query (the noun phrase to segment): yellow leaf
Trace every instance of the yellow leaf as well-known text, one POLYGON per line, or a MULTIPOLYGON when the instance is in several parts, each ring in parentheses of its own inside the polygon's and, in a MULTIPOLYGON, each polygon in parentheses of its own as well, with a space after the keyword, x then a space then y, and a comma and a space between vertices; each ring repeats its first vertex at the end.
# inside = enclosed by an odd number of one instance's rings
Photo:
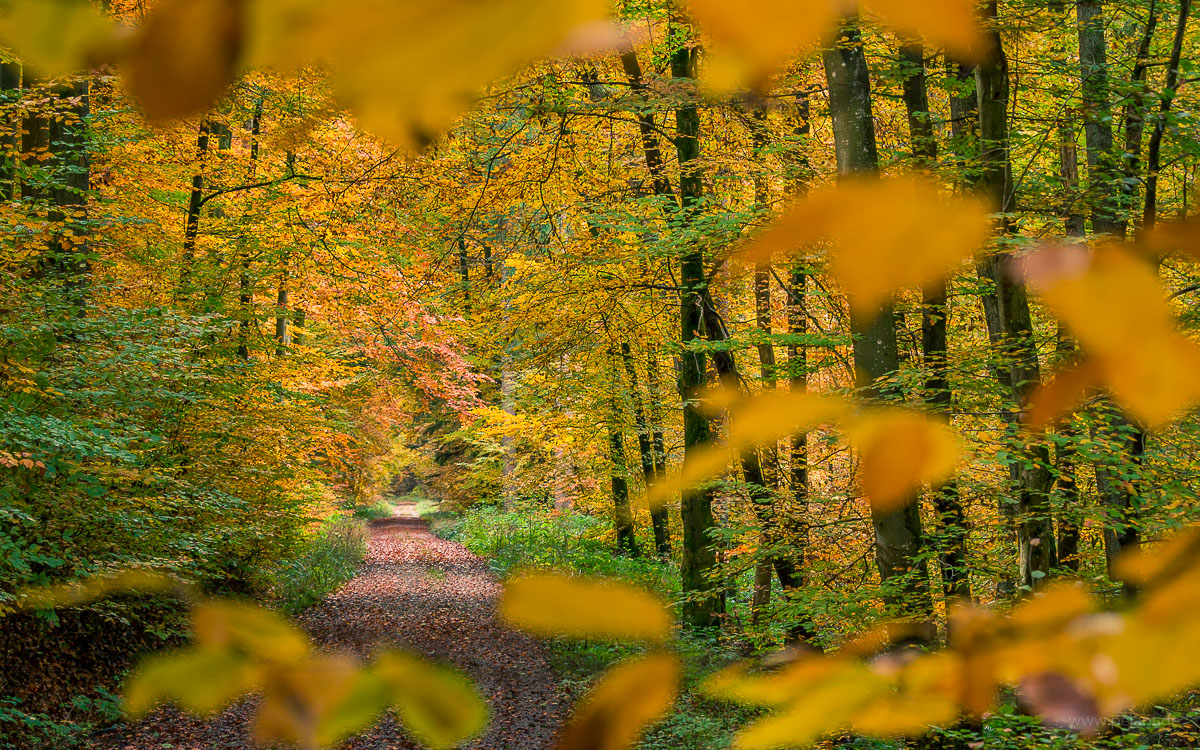
POLYGON ((293 664, 272 667, 263 686, 263 699, 255 719, 254 739, 261 744, 292 743, 308 748, 329 746, 371 725, 388 704, 388 690, 379 678, 360 669, 351 658, 340 656, 320 656, 293 664))
MULTIPOLYGON (((821 43, 829 37, 839 14, 832 0, 810 0, 806 2, 795 2, 788 0, 750 0, 733 4, 724 0, 691 0, 688 7, 691 17, 710 33, 714 41, 714 52, 718 65, 728 65, 731 69, 722 88, 733 88, 745 81, 761 87, 768 77, 804 49, 821 43)), ((706 71, 706 77, 711 76, 711 71, 706 71)))
POLYGON ((400 2, 389 0, 345 0, 341 2, 318 2, 314 0, 261 0, 253 5, 250 28, 269 31, 252 41, 249 62, 273 67, 289 67, 316 61, 329 65, 338 98, 352 109, 363 127, 402 146, 419 147, 431 141, 468 107, 488 81, 512 73, 534 59, 555 53, 577 28, 606 17, 609 5, 601 0, 459 0, 400 2))
POLYGON ((195 606, 192 615, 193 632, 198 645, 215 648, 236 648, 260 660, 287 663, 298 662, 309 653, 310 647, 307 637, 279 615, 258 606, 233 601, 213 601, 195 606))
POLYGON ((150 657, 140 663, 126 682, 123 709, 130 718, 142 717, 160 703, 171 701, 196 714, 209 714, 224 707, 243 694, 258 686, 261 674, 257 666, 243 656, 225 649, 201 648, 189 648, 150 657))
POLYGON ((75 582, 25 590, 22 594, 20 605, 22 609, 37 609, 79 605, 94 601, 115 593, 133 592, 148 593, 160 593, 175 590, 187 590, 184 583, 163 574, 151 571, 133 569, 109 575, 94 576, 75 582))
POLYGON ((1026 409, 1025 428, 1034 431, 1041 431, 1073 410, 1091 389, 1096 385, 1100 373, 1093 362, 1086 360, 1058 371, 1052 381, 1038 387, 1031 397, 1026 409))
POLYGON ((865 7, 894 29, 903 34, 924 36, 932 42, 949 50, 961 61, 978 61, 988 49, 988 42, 981 32, 980 20, 976 11, 977 3, 972 0, 866 0, 865 7))
POLYGON ((882 737, 898 735, 915 736, 922 734, 932 725, 947 725, 959 715, 960 681, 962 663, 957 655, 951 653, 921 654, 903 666, 898 676, 896 692, 885 692, 860 709, 853 719, 852 724, 855 730, 862 733, 882 737))
POLYGON ((438 749, 452 747, 479 733, 487 725, 488 709, 482 698, 470 681, 458 672, 431 664, 417 657, 399 652, 385 652, 377 658, 373 670, 389 691, 390 701, 402 723, 424 744, 438 749))
POLYGON ((1083 349, 1095 360, 1105 383, 1127 411, 1150 427, 1161 427, 1200 398, 1200 379, 1193 374, 1200 371, 1200 347, 1177 332, 1169 309, 1165 302, 1153 267, 1115 247, 1099 247, 1090 262, 1080 249, 1050 247, 1026 261, 1027 273, 1055 314, 1067 324, 1083 349))
POLYGON ((916 412, 898 409, 869 411, 850 428, 850 436, 861 452, 861 488, 875 510, 884 513, 892 511, 911 501, 916 491, 925 483, 936 483, 952 473, 961 452, 955 433, 946 425, 930 419, 916 412))
POLYGON ((51 78, 85 69, 109 58, 115 46, 115 28, 111 21, 96 12, 88 0, 17 0, 7 6, 7 11, 0 20, 0 43, 10 48, 40 76, 51 78))
POLYGON ((643 591, 611 582, 547 574, 529 574, 510 579, 506 584, 499 608, 500 616, 513 627, 543 636, 569 636, 581 638, 624 639, 663 641, 670 637, 672 630, 672 619, 658 599, 643 591))
POLYGON ((839 246, 830 265, 845 288, 851 305, 866 312, 874 309, 897 288, 932 281, 954 270, 963 260, 972 256, 983 244, 990 231, 989 213, 984 203, 976 199, 944 197, 932 183, 918 179, 891 179, 883 180, 847 180, 815 192, 799 201, 743 250, 748 262, 778 253, 794 254, 821 240, 831 240, 839 246))
POLYGON ((730 416, 730 433, 726 442, 708 446, 695 452, 687 458, 679 474, 648 488, 647 499, 651 507, 657 507, 669 497, 683 488, 720 473, 747 447, 769 443, 796 432, 807 431, 821 424, 836 421, 847 411, 846 401, 816 394, 792 393, 781 391, 758 396, 736 403, 730 416))
POLYGON ((153 120, 181 117, 205 110, 217 99, 233 79, 242 45, 244 4, 239 0, 163 0, 154 7, 141 28, 125 63, 127 85, 142 107, 147 118, 153 120))
POLYGON ((609 670, 587 694, 564 729, 556 746, 557 750, 624 750, 635 743, 647 725, 663 717, 674 703, 680 671, 677 659, 670 654, 655 654, 624 662, 609 670))
POLYGON ((889 689, 887 681, 872 673, 860 664, 838 659, 830 659, 837 662, 837 669, 797 691, 794 698, 779 712, 753 723, 740 732, 735 739, 734 747, 740 750, 765 750, 782 747, 801 747, 809 745, 822 735, 846 726, 860 709, 883 691, 889 689))
POLYGON ((1041 593, 1024 602, 1011 613, 1010 622, 1015 626, 1024 630, 1053 630, 1076 618, 1091 612, 1094 606, 1093 602, 1081 585, 1074 582, 1055 583, 1041 593))

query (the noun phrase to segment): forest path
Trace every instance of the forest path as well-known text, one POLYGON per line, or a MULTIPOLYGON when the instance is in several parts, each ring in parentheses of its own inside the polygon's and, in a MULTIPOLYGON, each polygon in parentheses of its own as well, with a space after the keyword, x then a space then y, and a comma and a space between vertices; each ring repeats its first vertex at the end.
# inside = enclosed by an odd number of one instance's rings
MULTIPOLYGON (((482 750, 537 750, 550 747, 565 712, 544 650, 538 642, 504 627, 494 614, 500 586, 483 561, 458 544, 434 537, 411 503, 398 503, 394 517, 370 522, 369 551, 355 578, 297 619, 322 649, 367 656, 381 644, 397 646, 458 667, 471 675, 489 704, 492 720, 483 736, 466 747, 482 750)), ((169 708, 132 727, 97 738, 87 747, 134 750, 169 748, 176 750, 255 748, 249 739, 252 702, 246 701, 205 722, 169 708)), ((346 742, 341 747, 363 750, 419 748, 390 716, 369 731, 346 742)))

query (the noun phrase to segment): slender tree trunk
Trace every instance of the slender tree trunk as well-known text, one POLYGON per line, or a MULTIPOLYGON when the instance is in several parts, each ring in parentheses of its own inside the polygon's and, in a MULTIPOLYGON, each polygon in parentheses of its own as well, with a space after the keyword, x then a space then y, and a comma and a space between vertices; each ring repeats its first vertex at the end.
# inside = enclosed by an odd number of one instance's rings
MULTIPOLYGON (((995 291, 984 296, 985 316, 1000 365, 1002 383, 1009 389, 1016 404, 1025 404, 1041 377, 1026 286, 1006 271, 1002 251, 997 250, 986 255, 978 264, 979 276, 995 291)), ((1051 569, 1057 564, 1052 519, 1048 505, 1050 477, 1048 448, 1043 444, 1029 444, 1021 434, 1017 420, 1009 420, 1010 439, 1023 447, 1009 463, 1010 477, 1017 493, 1016 507, 1005 505, 1006 512, 1016 519, 1020 582, 1031 588, 1038 588, 1048 579, 1051 569)), ((1010 214, 1014 206, 1014 193, 1009 155, 1008 92, 1008 66, 1000 35, 992 29, 992 54, 976 68, 982 170, 978 184, 1001 212, 1000 228, 1001 242, 1011 231, 1010 214)), ((985 16, 994 24, 997 11, 996 0, 989 0, 985 5, 985 16)))
POLYGON ((16 107, 21 97, 21 65, 16 62, 2 62, 0 66, 0 143, 0 200, 14 200, 18 194, 18 168, 21 153, 20 132, 20 122, 15 116, 16 107))
POLYGON ((1126 198, 1129 205, 1122 207, 1126 210, 1131 209, 1136 193, 1136 185, 1140 177, 1140 163, 1146 111, 1145 99, 1147 95, 1146 78, 1149 65, 1149 52, 1157 22, 1157 0, 1149 0, 1147 21, 1138 45, 1130 78, 1131 90, 1123 110, 1124 124, 1124 151, 1123 160, 1124 182, 1129 186, 1126 198))
POLYGON ((186 216, 180 275, 180 286, 182 293, 186 296, 195 259, 196 244, 198 236, 200 215, 202 210, 205 178, 204 170, 209 150, 212 125, 207 118, 200 122, 197 139, 197 170, 193 177, 186 216))
POLYGON ((1163 90, 1160 96, 1160 104, 1158 113, 1148 146, 1146 186, 1146 193, 1143 214, 1143 229, 1147 230, 1153 227, 1157 219, 1157 193, 1162 141, 1165 134, 1169 113, 1179 85, 1179 73, 1183 43, 1189 16, 1191 0, 1179 0, 1179 9, 1176 27, 1163 90))
POLYGON ((618 550, 624 553, 636 556, 640 553, 636 540, 634 520, 629 496, 627 475, 628 474, 620 405, 618 394, 620 390, 620 379, 617 374, 617 351, 609 350, 609 359, 612 369, 611 379, 612 391, 610 398, 610 415, 608 428, 611 459, 612 463, 611 480, 614 514, 614 526, 618 550))
MULTIPOLYGON (((661 196, 671 196, 674 203, 674 192, 665 170, 661 148, 656 132, 655 119, 653 113, 644 109, 644 101, 636 113, 647 168, 651 175, 654 194, 661 196)), ((620 59, 632 92, 636 97, 644 97, 648 92, 636 54, 632 49, 621 54, 620 59)))
POLYGON ((289 293, 286 274, 281 276, 277 292, 275 327, 275 339, 277 344, 275 352, 278 357, 285 356, 291 343, 291 337, 288 324, 289 316, 289 293))
MULTIPOLYGON (((840 30, 835 46, 823 53, 823 60, 827 79, 839 177, 845 177, 878 174, 878 158, 872 110, 869 73, 859 30, 855 21, 848 21, 840 30)), ((893 603, 911 614, 928 614, 931 608, 927 567, 919 552, 924 542, 916 497, 893 511, 871 510, 878 570, 893 603)), ((894 325, 893 307, 889 302, 873 314, 851 309, 850 317, 857 386, 866 398, 885 401, 889 396, 885 378, 899 368, 899 356, 894 325)))
MULTIPOLYGON (((1069 420, 1059 431, 1060 440, 1055 443, 1056 480, 1060 506, 1058 521, 1057 549, 1060 568, 1078 573, 1080 562, 1079 555, 1082 506, 1077 484, 1077 451, 1078 431, 1069 420)), ((1081 237, 1086 233, 1085 217, 1076 207, 1076 199, 1079 185, 1078 158, 1075 133, 1069 122, 1064 119, 1059 125, 1060 151, 1060 176, 1064 193, 1063 210, 1065 235, 1071 237, 1081 237)), ((1077 347, 1060 323, 1057 333, 1056 355, 1060 363, 1070 362, 1077 347)))
MULTIPOLYGON (((775 391, 777 384, 776 359, 772 342, 771 267, 769 260, 760 260, 755 263, 753 282, 756 322, 760 340, 756 347, 759 359, 760 377, 764 391, 775 391)), ((757 171, 753 177, 755 206, 760 216, 768 212, 769 192, 764 152, 770 139, 765 109, 760 108, 751 113, 750 125, 757 171)), ((763 465, 764 491, 759 493, 763 504, 769 503, 770 507, 759 507, 759 515, 772 518, 771 526, 778 527, 777 519, 781 510, 778 504, 778 446, 767 446, 762 449, 760 460, 763 465)), ((752 617, 757 622, 770 602, 772 586, 773 557, 778 556, 777 552, 771 551, 757 563, 752 604, 752 617)), ((760 543, 767 549, 786 541, 782 539, 771 539, 772 534, 764 527, 760 533, 760 543)))
POLYGON ((1119 216, 1121 183, 1117 178, 1113 150, 1113 136, 1103 6, 1102 0, 1079 0, 1076 5, 1077 14, 1083 114, 1088 170, 1088 191, 1091 207, 1092 225, 1094 233, 1123 237, 1126 230, 1125 222, 1119 216))
MULTIPOLYGON (((970 599, 971 594, 966 559, 966 521, 956 479, 952 478, 931 488, 935 520, 935 540, 946 602, 970 599)), ((949 311, 945 278, 925 285, 923 289, 922 312, 922 356, 927 373, 926 388, 926 402, 945 421, 949 422, 952 397, 949 380, 947 331, 949 311)), ((913 156, 918 164, 931 169, 937 165, 938 149, 929 106, 923 46, 919 43, 908 43, 901 50, 905 71, 903 88, 913 156)))
MULTIPOLYGON (((660 381, 657 354, 652 347, 647 358, 647 386, 649 406, 648 415, 651 429, 654 467, 654 478, 656 482, 664 481, 667 474, 665 444, 663 429, 663 419, 659 385, 660 381)), ((652 519, 659 519, 655 522, 656 550, 660 555, 669 558, 671 554, 671 533, 668 513, 665 504, 652 511, 652 519), (661 546, 657 535, 660 531, 662 535, 661 546)))
MULTIPOLYGON (((703 352, 689 346, 701 340, 707 282, 702 245, 694 242, 683 250, 680 273, 680 310, 682 351, 678 377, 679 392, 683 401, 684 461, 685 466, 710 442, 712 433, 708 418, 700 411, 698 401, 705 382, 706 358, 703 352)), ((724 609, 724 597, 719 587, 714 588, 712 576, 716 563, 716 548, 710 535, 715 525, 712 506, 713 496, 709 487, 693 487, 683 490, 681 506, 683 545, 681 564, 682 587, 685 593, 703 595, 685 605, 685 620, 694 626, 716 626, 724 609)), ((691 224, 700 209, 702 183, 698 160, 700 152, 700 116, 696 104, 690 101, 677 107, 675 113, 677 135, 675 143, 680 169, 679 185, 682 223, 691 224)), ((695 80, 698 50, 684 45, 671 55, 672 76, 677 79, 695 80)))
POLYGON ((50 204, 48 219, 56 229, 47 246, 47 261, 64 283, 64 291, 76 316, 82 317, 86 308, 87 280, 90 269, 87 241, 88 223, 86 215, 88 192, 90 185, 90 165, 87 132, 87 119, 90 114, 89 83, 84 77, 68 83, 61 83, 51 87, 56 103, 56 110, 46 123, 47 144, 52 157, 49 161, 53 183, 48 192, 50 204))
MULTIPOLYGON (((643 477, 647 491, 656 483, 657 476, 652 433, 640 392, 637 373, 630 346, 626 341, 620 345, 621 356, 628 381, 628 392, 633 403, 634 417, 643 477)), ((651 509, 651 518, 656 554, 663 556, 670 555, 669 530, 666 508, 661 506, 651 509)))

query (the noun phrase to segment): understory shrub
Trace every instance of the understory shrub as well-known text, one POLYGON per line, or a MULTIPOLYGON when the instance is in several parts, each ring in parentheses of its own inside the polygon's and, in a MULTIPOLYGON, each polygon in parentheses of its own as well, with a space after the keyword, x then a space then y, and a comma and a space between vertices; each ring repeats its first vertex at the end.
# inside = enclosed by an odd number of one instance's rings
POLYGON ((476 507, 460 515, 433 514, 431 519, 434 532, 458 542, 475 554, 487 559, 492 570, 502 577, 522 568, 556 569, 584 575, 611 577, 646 588, 668 599, 678 592, 678 577, 672 562, 651 556, 636 557, 615 554, 610 520, 570 510, 536 510, 506 511, 489 507, 476 507))
POLYGON ((284 611, 293 614, 317 603, 352 577, 365 556, 367 548, 367 530, 361 521, 344 518, 336 518, 323 523, 311 537, 303 542, 300 552, 294 557, 279 564, 267 575, 267 595, 284 611))

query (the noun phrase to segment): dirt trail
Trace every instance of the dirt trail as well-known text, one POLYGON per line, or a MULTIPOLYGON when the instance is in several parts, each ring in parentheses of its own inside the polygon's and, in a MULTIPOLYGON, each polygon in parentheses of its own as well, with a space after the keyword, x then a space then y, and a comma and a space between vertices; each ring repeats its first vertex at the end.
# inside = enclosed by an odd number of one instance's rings
MULTIPOLYGON (((323 649, 367 655, 380 643, 398 646, 459 667, 471 675, 489 703, 493 719, 483 737, 466 746, 480 750, 536 750, 549 747, 565 713, 545 653, 539 643, 504 627, 495 617, 494 606, 501 589, 482 561, 460 545, 433 536, 410 503, 400 504, 394 518, 372 521, 368 556, 355 578, 321 604, 305 612, 298 620, 323 649)), ((255 747, 249 740, 250 705, 243 702, 206 723, 167 708, 132 728, 106 733, 88 745, 97 748, 201 750, 255 747)), ((390 717, 370 731, 346 742, 342 747, 358 749, 419 748, 390 717)))

